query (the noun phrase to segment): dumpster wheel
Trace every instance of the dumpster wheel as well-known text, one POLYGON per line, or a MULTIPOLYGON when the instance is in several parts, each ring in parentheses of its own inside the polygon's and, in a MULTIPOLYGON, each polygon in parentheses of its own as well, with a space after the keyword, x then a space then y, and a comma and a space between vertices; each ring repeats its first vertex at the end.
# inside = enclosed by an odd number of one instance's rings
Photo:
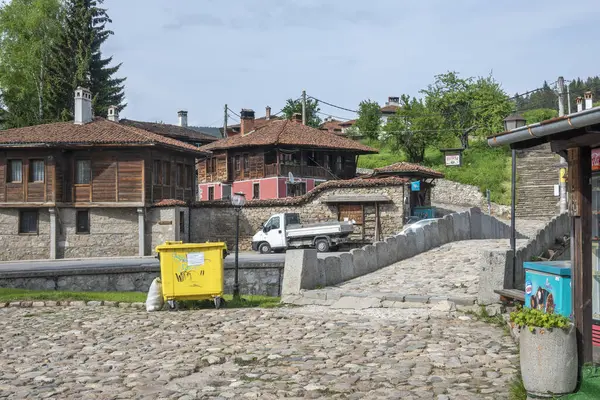
POLYGON ((225 301, 222 297, 218 296, 214 298, 214 304, 216 309, 219 309, 225 305, 225 301))
POLYGON ((167 303, 169 311, 178 311, 179 307, 179 305, 177 301, 173 300, 168 300, 167 303))

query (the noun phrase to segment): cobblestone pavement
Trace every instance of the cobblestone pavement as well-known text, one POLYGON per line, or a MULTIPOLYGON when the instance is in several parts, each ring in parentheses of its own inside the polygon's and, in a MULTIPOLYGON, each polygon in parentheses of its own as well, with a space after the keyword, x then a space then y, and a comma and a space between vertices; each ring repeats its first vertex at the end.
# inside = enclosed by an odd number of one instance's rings
MULTIPOLYGON (((370 295, 380 298, 382 294, 389 293, 405 295, 434 296, 444 296, 450 298, 469 300, 471 304, 475 301, 479 288, 479 275, 483 262, 483 252, 473 250, 494 249, 510 249, 509 239, 495 239, 493 240, 473 240, 453 242, 441 246, 368 274, 343 283, 336 286, 310 292, 327 292, 328 297, 336 293, 347 295, 370 295)), ((518 240, 517 245, 524 244, 527 240, 518 240)))
POLYGON ((403 309, 338 310, 314 306, 298 308, 217 310, 148 313, 139 310, 89 306, 80 308, 0 308, 0 398, 15 399, 228 399, 327 398, 350 399, 506 399, 509 383, 516 371, 518 360, 516 347, 502 329, 474 320, 462 314, 436 313, 429 309, 403 309))

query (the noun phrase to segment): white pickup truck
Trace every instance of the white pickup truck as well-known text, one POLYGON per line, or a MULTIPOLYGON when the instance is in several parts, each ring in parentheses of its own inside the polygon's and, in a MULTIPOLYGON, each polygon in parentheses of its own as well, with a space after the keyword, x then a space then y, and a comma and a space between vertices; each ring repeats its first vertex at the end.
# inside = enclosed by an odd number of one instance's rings
POLYGON ((347 238, 354 230, 354 226, 352 221, 346 221, 340 222, 336 221, 303 225, 301 224, 299 214, 294 213, 273 214, 265 224, 263 224, 262 229, 253 236, 252 249, 263 254, 269 253, 272 251, 278 252, 283 251, 289 248, 308 247, 314 247, 320 252, 326 252, 336 247, 341 243, 345 242, 347 238))

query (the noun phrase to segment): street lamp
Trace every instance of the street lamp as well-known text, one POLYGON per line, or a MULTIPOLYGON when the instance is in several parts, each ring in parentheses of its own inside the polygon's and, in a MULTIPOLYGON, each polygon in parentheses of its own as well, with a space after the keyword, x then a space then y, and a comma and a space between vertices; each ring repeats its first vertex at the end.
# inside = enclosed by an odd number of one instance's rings
POLYGON ((235 251, 235 272, 234 281, 233 296, 234 300, 239 300, 240 296, 238 275, 239 267, 239 220, 240 214, 242 207, 246 204, 246 199, 244 193, 238 192, 239 193, 234 193, 231 199, 231 203, 235 210, 236 214, 236 228, 235 251))
MULTIPOLYGON (((512 252, 513 264, 513 289, 516 281, 516 219, 515 215, 516 201, 516 151, 513 147, 511 150, 512 165, 511 172, 511 230, 510 243, 512 252)), ((503 120, 505 131, 509 131, 526 125, 526 120, 520 115, 516 113, 513 113, 503 120)))

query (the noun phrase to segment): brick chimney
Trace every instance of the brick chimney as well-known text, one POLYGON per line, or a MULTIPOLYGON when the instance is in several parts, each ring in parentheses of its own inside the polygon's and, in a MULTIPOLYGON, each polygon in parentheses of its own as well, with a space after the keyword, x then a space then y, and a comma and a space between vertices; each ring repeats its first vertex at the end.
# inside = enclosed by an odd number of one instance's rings
POLYGON ((74 97, 75 101, 74 114, 74 124, 84 124, 88 123, 92 121, 92 95, 89 89, 78 87, 75 91, 74 97))
POLYGON ((302 123, 302 114, 300 113, 294 113, 292 116, 291 120, 294 122, 298 123, 302 123))
POLYGON ((119 120, 119 116, 117 107, 113 105, 112 105, 108 107, 108 120, 115 122, 118 122, 119 120))
POLYGON ((240 115, 240 135, 244 135, 254 130, 255 112, 251 109, 242 109, 240 115))
POLYGON ((266 106, 266 116, 265 118, 266 120, 270 120, 271 116, 271 108, 270 106, 266 106))
POLYGON ((179 111, 178 112, 178 125, 182 127, 187 127, 188 125, 187 115, 187 111, 181 110, 179 111))
POLYGON ((591 91, 588 91, 584 93, 585 103, 585 109, 587 110, 593 108, 593 96, 591 91))
POLYGON ((577 97, 576 100, 577 108, 577 112, 581 112, 583 109, 583 98, 581 97, 577 97))

